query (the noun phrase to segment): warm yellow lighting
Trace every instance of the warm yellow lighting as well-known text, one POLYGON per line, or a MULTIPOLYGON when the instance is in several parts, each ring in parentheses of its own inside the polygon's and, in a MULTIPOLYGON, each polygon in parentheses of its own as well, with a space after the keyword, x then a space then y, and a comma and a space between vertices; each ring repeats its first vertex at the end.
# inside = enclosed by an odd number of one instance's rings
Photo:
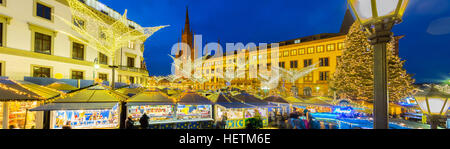
POLYGON ((55 76, 56 79, 62 79, 63 78, 63 74, 59 73, 56 73, 55 76))
POLYGON ((373 24, 377 22, 382 21, 386 19, 390 21, 401 21, 402 18, 405 10, 409 1, 410 0, 348 0, 348 2, 352 8, 355 15, 362 25, 368 25, 373 24))
POLYGON ((111 23, 107 22, 96 13, 93 11, 86 5, 82 3, 78 0, 67 0, 71 11, 72 15, 85 20, 86 24, 81 27, 71 21, 67 20, 62 17, 55 15, 58 18, 70 26, 81 36, 81 38, 66 32, 60 31, 63 33, 74 38, 78 39, 86 44, 99 51, 113 58, 114 59, 115 54, 117 50, 123 47, 127 47, 129 45, 129 41, 134 41, 138 40, 143 42, 154 33, 160 29, 161 29, 167 26, 147 27, 138 27, 132 30, 129 26, 130 22, 127 18, 127 9, 123 15, 123 16, 111 23))

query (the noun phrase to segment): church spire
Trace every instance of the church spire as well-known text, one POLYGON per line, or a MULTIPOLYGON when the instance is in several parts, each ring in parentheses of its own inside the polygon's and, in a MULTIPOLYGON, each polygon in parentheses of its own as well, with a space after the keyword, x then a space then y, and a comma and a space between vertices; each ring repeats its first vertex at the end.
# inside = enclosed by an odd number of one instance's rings
POLYGON ((186 6, 186 18, 184 31, 190 32, 190 26, 189 17, 188 10, 188 6, 186 6))
POLYGON ((347 9, 345 13, 344 18, 341 25, 340 32, 341 33, 347 34, 351 26, 355 21, 348 7, 347 8, 347 9))

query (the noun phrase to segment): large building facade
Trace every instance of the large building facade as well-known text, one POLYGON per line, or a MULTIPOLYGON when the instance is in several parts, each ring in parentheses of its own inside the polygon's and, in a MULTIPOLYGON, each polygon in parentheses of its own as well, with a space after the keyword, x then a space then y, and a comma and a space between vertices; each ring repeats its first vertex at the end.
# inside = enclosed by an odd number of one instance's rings
MULTIPOLYGON (((115 82, 143 84, 147 83, 148 73, 145 66, 143 55, 145 41, 129 41, 129 45, 116 52, 115 61, 114 65, 111 58, 89 46, 83 44, 79 39, 82 39, 71 27, 55 16, 55 14, 67 20, 74 20, 69 7, 67 1, 63 0, 1 0, 0 11, 0 76, 6 76, 12 79, 22 80, 26 77, 37 77, 71 79, 92 80, 97 78, 111 82, 112 80, 112 69, 107 66, 112 65, 119 66, 115 78, 115 82), (94 69, 94 62, 98 62, 100 66, 98 69, 94 69), (68 37, 67 33, 73 35, 68 37)), ((99 16, 107 22, 111 23, 118 19, 121 15, 117 12, 96 0, 79 0, 90 8, 99 16)), ((129 21, 129 27, 133 29, 142 27, 132 21, 129 21)), ((82 22, 87 24, 91 22, 82 22)))

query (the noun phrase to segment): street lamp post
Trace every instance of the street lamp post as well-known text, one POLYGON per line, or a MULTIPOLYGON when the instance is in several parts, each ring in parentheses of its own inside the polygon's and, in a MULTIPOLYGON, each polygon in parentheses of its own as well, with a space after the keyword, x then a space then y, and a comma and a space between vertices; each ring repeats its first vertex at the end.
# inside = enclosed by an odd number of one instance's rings
POLYGON ((450 95, 437 89, 433 84, 430 88, 424 90, 419 92, 415 95, 415 99, 424 114, 427 115, 430 120, 431 129, 437 129, 438 124, 442 121, 446 119, 446 113, 450 104, 448 101, 448 99, 450 95))
POLYGON ((394 24, 400 23, 409 0, 348 0, 354 14, 358 20, 370 34, 369 39, 374 48, 374 113, 374 129, 388 129, 388 98, 387 75, 386 44, 390 41, 392 34, 391 30, 394 24))

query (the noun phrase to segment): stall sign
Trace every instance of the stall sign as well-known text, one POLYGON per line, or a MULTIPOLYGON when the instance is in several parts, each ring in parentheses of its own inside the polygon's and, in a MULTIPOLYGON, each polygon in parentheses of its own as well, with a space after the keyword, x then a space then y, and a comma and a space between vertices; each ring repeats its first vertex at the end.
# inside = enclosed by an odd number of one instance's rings
POLYGON ((226 123, 226 129, 234 129, 245 128, 245 119, 239 119, 237 120, 227 120, 226 123))

